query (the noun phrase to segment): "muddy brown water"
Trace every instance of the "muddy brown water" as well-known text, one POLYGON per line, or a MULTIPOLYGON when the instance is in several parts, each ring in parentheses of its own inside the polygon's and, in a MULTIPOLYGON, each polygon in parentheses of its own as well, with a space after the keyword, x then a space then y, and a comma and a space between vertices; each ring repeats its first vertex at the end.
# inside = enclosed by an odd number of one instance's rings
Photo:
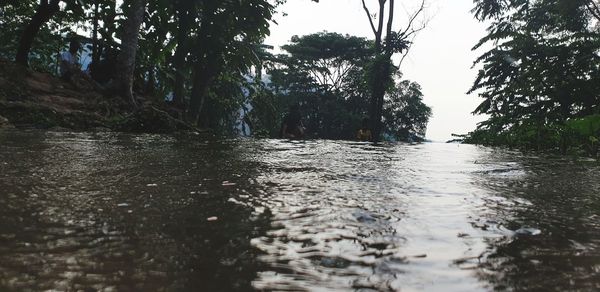
POLYGON ((250 139, 218 140, 195 136, 132 135, 109 133, 66 133, 6 130, 0 132, 0 291, 245 291, 249 290, 354 291, 488 291, 493 290, 592 291, 600 289, 600 166, 596 161, 529 154, 467 145, 429 143, 373 145, 353 142, 260 140, 250 139))

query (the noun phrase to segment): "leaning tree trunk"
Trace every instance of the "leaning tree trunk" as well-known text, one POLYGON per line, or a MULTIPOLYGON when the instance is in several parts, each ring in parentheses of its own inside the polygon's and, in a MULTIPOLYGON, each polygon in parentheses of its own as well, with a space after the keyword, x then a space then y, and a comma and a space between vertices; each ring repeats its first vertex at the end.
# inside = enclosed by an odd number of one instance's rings
POLYGON ((16 55, 16 62, 27 67, 28 63, 28 57, 34 40, 43 25, 45 25, 55 13, 59 11, 59 0, 41 0, 39 5, 29 24, 27 26, 23 32, 21 37, 16 55))
POLYGON ((116 79, 117 89, 121 95, 128 99, 134 108, 137 108, 137 103, 133 94, 133 87, 135 64, 139 41, 139 31, 144 18, 146 0, 132 0, 130 9, 127 15, 123 28, 121 47, 121 52, 118 59, 118 67, 116 79))

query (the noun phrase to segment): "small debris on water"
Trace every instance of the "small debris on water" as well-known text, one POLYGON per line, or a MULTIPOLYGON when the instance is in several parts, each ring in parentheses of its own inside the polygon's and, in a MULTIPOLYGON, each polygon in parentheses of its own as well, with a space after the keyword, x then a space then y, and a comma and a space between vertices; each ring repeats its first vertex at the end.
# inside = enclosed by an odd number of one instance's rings
POLYGON ((218 219, 218 217, 215 216, 207 218, 207 221, 217 221, 218 219))
POLYGON ((128 210, 127 213, 131 214, 132 212, 133 214, 133 210, 128 210))
POLYGON ((120 207, 127 207, 130 205, 127 203, 121 203, 116 206, 120 207))
POLYGON ((533 236, 538 235, 542 233, 541 230, 534 228, 521 228, 517 230, 514 232, 518 235, 529 235, 533 236))
POLYGON ((194 195, 198 193, 195 191, 190 192, 191 195, 194 195))
POLYGON ((376 220, 374 217, 367 213, 361 211, 357 211, 352 214, 356 219, 359 222, 364 223, 368 223, 375 222, 376 220))
POLYGON ((158 185, 159 184, 151 183, 146 185, 148 186, 146 187, 157 187, 158 185))
POLYGON ((223 181, 222 184, 222 186, 234 186, 237 184, 232 182, 227 181, 223 181))

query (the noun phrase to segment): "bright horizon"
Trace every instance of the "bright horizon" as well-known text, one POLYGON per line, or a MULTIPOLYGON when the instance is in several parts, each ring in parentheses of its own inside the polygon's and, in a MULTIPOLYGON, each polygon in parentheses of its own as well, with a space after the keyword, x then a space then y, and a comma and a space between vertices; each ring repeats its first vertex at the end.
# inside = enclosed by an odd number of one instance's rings
MULTIPOLYGON (((408 56, 404 61, 401 68, 404 78, 420 84, 424 95, 424 102, 434 110, 427 129, 427 138, 434 141, 445 141, 451 139, 451 134, 464 134, 475 129, 477 122, 484 120, 483 116, 474 116, 470 113, 476 108, 480 101, 476 94, 465 94, 474 82, 477 71, 471 67, 479 52, 472 52, 471 48, 485 35, 485 25, 476 21, 470 11, 473 5, 472 0, 454 0, 451 5, 449 1, 429 0, 427 12, 428 26, 418 34, 408 56)), ((373 34, 360 0, 321 0, 319 4, 308 0, 296 0, 288 2, 278 9, 279 12, 286 12, 287 16, 279 14, 276 18, 278 25, 271 25, 271 34, 264 43, 275 46, 277 50, 282 45, 287 44, 293 35, 304 35, 325 31, 364 37, 373 39, 373 34)), ((398 30, 407 19, 405 11, 415 4, 415 0, 396 3, 394 27, 398 30)))

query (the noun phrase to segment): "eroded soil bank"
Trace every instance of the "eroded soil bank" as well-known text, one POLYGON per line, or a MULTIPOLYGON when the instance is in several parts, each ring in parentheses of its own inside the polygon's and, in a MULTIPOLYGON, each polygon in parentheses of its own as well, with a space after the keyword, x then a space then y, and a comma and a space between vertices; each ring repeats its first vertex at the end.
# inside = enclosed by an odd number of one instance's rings
POLYGON ((76 84, 65 82, 47 73, 37 72, 24 68, 5 60, 0 60, 0 128, 5 127, 34 128, 59 130, 64 129, 74 131, 112 131, 142 133, 167 133, 198 130, 181 120, 182 113, 175 108, 142 96, 138 97, 141 105, 139 109, 133 110, 129 104, 119 97, 101 93, 94 85, 84 82, 76 84))

